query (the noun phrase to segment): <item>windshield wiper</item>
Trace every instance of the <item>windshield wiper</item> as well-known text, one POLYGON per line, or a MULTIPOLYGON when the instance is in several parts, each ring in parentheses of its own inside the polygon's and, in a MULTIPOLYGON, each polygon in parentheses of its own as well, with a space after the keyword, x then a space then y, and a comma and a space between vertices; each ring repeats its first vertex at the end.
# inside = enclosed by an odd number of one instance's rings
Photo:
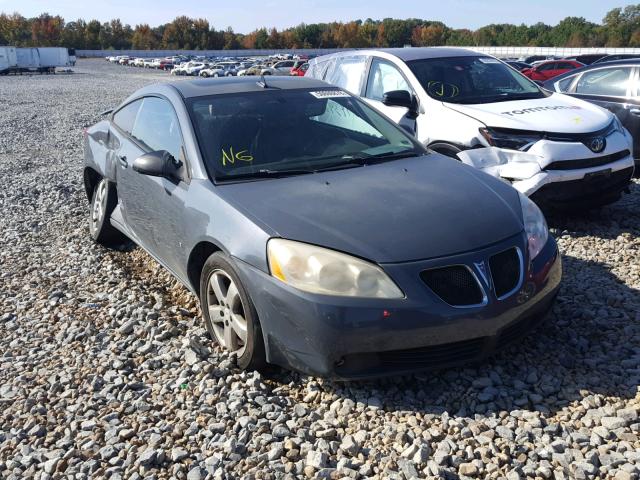
POLYGON ((398 152, 394 152, 392 151, 375 154, 370 154, 362 152, 350 155, 345 155, 341 158, 350 162, 362 164, 363 165, 371 164, 383 161, 420 156, 422 154, 413 150, 405 150, 398 152))
POLYGON ((234 175, 230 175, 219 178, 219 180, 223 181, 240 179, 255 178, 260 178, 281 177, 293 175, 297 175, 315 173, 315 170, 301 169, 290 169, 280 170, 264 169, 260 169, 260 170, 252 172, 243 173, 234 175))

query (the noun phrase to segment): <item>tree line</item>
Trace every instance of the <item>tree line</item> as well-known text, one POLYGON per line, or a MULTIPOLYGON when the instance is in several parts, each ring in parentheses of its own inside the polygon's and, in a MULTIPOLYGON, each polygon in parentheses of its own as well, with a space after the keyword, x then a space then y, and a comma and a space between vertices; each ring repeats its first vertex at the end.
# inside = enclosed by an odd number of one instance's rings
POLYGON ((344 48, 421 46, 541 46, 564 47, 640 47, 640 4, 611 9, 605 16, 601 24, 590 22, 581 17, 567 17, 554 26, 538 23, 532 25, 492 24, 475 30, 450 28, 442 22, 417 19, 393 19, 304 24, 282 30, 261 28, 247 34, 235 33, 231 27, 219 31, 205 19, 180 16, 168 23, 154 27, 147 24, 140 24, 133 27, 116 18, 107 22, 78 20, 66 22, 63 18, 45 13, 33 18, 26 18, 18 13, 0 13, 0 45, 29 46, 62 46, 79 49, 175 49, 198 50, 241 49, 344 48))

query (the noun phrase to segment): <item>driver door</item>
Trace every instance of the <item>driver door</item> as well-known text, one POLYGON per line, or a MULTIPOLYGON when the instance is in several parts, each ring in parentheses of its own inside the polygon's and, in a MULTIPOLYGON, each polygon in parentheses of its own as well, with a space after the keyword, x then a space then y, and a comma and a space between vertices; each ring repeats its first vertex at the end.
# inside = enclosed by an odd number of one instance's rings
MULTIPOLYGON (((132 166, 136 158, 146 153, 157 151, 166 151, 180 161, 185 162, 182 136, 179 121, 170 102, 165 98, 150 96, 143 99, 130 135, 126 142, 131 148, 125 162, 119 164, 122 183, 118 180, 118 193, 124 202, 127 223, 139 242, 169 269, 178 273, 185 256, 182 240, 186 226, 184 205, 189 186, 189 179, 187 174, 180 180, 145 175, 133 170, 132 166)), ((189 170, 183 167, 184 173, 189 170)))

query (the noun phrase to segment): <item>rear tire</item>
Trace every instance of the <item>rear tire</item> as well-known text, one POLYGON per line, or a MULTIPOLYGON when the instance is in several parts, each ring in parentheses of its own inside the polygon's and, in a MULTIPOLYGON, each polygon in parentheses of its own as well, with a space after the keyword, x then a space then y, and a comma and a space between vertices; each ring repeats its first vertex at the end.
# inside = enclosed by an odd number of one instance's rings
POLYGON ((202 312, 206 327, 211 337, 215 341, 224 349, 230 352, 236 353, 238 366, 244 370, 263 370, 266 365, 265 347, 261 328, 255 308, 246 290, 242 284, 236 270, 229 257, 221 252, 216 252, 209 257, 203 267, 200 282, 200 301, 202 312))
POLYGON ((115 247, 127 242, 127 238, 110 223, 110 217, 117 204, 117 195, 115 185, 103 177, 93 190, 89 222, 90 226, 90 235, 95 242, 107 247, 115 247))

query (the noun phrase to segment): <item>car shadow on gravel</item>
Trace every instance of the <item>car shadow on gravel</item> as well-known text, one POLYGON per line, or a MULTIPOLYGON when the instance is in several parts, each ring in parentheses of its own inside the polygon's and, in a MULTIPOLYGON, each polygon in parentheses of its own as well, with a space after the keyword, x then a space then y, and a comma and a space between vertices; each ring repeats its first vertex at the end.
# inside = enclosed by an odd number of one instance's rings
POLYGON ((636 180, 630 187, 630 193, 624 194, 620 200, 608 206, 589 210, 565 212, 557 211, 544 211, 549 227, 553 229, 554 235, 569 234, 573 237, 595 236, 600 238, 615 239, 621 234, 628 233, 635 235, 640 234, 640 183, 636 180))
MULTIPOLYGON (((318 380, 320 390, 346 398, 357 399, 365 404, 382 406, 389 411, 409 411, 438 415, 444 412, 457 416, 471 416, 517 410, 536 411, 551 417, 573 402, 601 402, 594 396, 615 397, 625 399, 633 398, 640 383, 640 313, 639 291, 626 286, 604 264, 563 256, 564 282, 553 310, 544 322, 524 338, 480 364, 465 368, 456 368, 364 382, 339 382, 318 380)), ((291 382, 290 374, 282 373, 278 376, 282 382, 291 382)))

